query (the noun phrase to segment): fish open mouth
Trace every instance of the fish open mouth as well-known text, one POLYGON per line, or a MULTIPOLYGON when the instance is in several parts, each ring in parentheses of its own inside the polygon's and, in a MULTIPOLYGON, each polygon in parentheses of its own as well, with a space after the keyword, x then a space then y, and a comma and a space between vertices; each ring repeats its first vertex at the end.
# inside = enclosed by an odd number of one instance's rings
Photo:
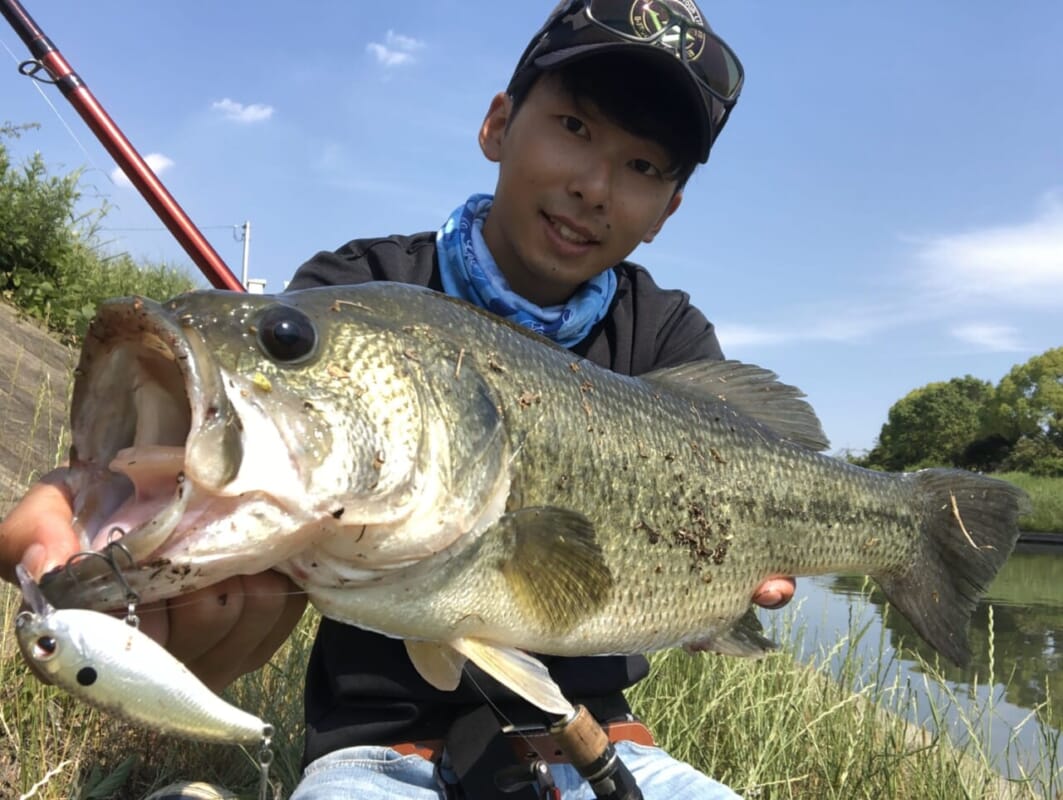
POLYGON ((206 346, 198 334, 153 301, 138 298, 109 301, 102 304, 86 335, 75 379, 72 406, 71 488, 73 492, 74 524, 86 553, 102 554, 102 558, 79 557, 64 570, 69 581, 57 581, 54 573, 41 586, 55 605, 79 604, 78 599, 96 605, 107 603, 92 586, 115 579, 115 571, 165 562, 161 551, 192 524, 203 504, 217 501, 217 493, 239 470, 242 454, 239 418, 229 404, 218 365, 203 352, 206 346))

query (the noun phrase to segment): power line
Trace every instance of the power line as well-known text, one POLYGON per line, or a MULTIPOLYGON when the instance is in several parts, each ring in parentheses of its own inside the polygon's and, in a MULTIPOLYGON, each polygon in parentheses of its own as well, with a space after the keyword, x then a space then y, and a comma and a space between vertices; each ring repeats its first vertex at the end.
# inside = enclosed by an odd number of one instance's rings
MULTIPOLYGON (((121 228, 101 227, 100 230, 106 232, 170 232, 166 227, 148 227, 126 228, 121 228)), ((201 230, 228 230, 241 228, 243 224, 231 224, 229 225, 201 226, 196 226, 201 230)))

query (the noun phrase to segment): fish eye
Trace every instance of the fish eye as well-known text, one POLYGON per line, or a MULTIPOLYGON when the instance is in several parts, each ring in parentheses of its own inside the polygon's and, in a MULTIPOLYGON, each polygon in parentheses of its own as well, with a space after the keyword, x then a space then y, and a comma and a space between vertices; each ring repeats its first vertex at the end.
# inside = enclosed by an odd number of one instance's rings
POLYGON ((316 351, 318 338, 316 328, 312 320, 303 312, 290 306, 276 305, 267 309, 261 316, 256 324, 258 339, 260 347, 266 355, 278 362, 288 364, 297 364, 307 359, 316 351))
POLYGON ((38 660, 47 660, 54 656, 58 647, 57 642, 52 636, 39 636, 34 643, 33 652, 34 658, 38 660))

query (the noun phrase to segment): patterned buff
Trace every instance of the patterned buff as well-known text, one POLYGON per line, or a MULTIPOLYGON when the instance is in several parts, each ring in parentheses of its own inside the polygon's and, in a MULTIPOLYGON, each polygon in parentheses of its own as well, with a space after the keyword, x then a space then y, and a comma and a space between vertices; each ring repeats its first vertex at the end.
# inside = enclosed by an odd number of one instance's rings
POLYGON ((585 338, 593 326, 605 316, 615 294, 617 282, 614 270, 606 270, 583 284, 565 304, 541 307, 516 294, 510 287, 494 261, 483 238, 482 228, 492 201, 492 195, 476 194, 455 210, 437 233, 437 248, 443 285, 447 294, 458 297, 543 335, 568 348, 585 338))

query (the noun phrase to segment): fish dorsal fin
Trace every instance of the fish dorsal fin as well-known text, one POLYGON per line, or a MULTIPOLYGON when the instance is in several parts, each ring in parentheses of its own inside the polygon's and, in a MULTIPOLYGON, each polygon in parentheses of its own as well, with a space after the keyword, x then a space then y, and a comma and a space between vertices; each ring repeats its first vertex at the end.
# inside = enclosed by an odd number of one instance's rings
POLYGON ((529 654, 514 648, 497 646, 476 638, 458 638, 447 642, 453 649, 467 658, 500 683, 532 704, 549 713, 564 715, 573 713, 573 706, 563 695, 546 668, 540 661, 529 654))
POLYGON ((405 646, 409 657, 416 670, 427 683, 442 691, 454 691, 458 686, 466 658, 446 644, 419 640, 405 640, 405 646))
POLYGON ((615 582, 596 539, 593 523, 584 515, 567 509, 548 507, 529 507, 503 515, 493 527, 502 545, 501 571, 518 606, 543 628, 556 633, 567 631, 606 603, 615 582))
POLYGON ((819 419, 798 388, 780 382, 774 372, 754 365, 732 360, 719 361, 702 360, 653 371, 640 376, 643 380, 700 400, 709 399, 722 402, 732 409, 764 425, 785 439, 813 450, 824 450, 830 445, 819 419))

